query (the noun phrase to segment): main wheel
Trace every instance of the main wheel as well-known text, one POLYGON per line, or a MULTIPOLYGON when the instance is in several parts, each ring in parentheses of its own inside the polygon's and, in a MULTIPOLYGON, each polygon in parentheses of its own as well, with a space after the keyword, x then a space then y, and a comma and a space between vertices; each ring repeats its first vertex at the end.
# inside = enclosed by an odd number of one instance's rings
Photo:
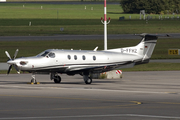
POLYGON ((91 77, 87 77, 89 78, 84 82, 87 84, 91 84, 92 82, 92 78, 91 77))
POLYGON ((54 83, 60 83, 61 81, 61 77, 59 76, 55 76, 54 81, 54 83))

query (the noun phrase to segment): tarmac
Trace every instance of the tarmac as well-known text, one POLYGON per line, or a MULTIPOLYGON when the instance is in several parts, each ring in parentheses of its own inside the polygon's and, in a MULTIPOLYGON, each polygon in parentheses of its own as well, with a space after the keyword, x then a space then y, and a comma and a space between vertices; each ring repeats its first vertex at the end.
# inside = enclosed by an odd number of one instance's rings
POLYGON ((47 119, 52 120, 52 119, 81 120, 91 120, 89 119, 98 120, 100 119, 107 120, 111 119, 116 120, 122 119, 135 120, 144 119, 148 120, 175 119, 180 119, 180 113, 179 115, 180 107, 180 71, 150 71, 146 72, 123 72, 123 79, 114 79, 110 80, 106 79, 93 79, 92 85, 86 85, 83 80, 82 76, 78 75, 73 76, 61 75, 62 81, 60 84, 56 84, 52 81, 50 81, 50 75, 36 75, 37 81, 41 83, 37 85, 35 83, 34 85, 28 84, 31 78, 31 74, 12 74, 8 75, 2 74, 0 76, 0 120, 10 119, 43 120, 47 119))

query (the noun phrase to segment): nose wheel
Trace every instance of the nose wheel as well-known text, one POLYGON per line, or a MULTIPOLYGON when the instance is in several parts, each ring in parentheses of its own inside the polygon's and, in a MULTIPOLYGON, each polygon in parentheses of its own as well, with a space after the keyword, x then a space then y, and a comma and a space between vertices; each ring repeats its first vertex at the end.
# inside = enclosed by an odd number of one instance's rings
POLYGON ((34 74, 32 74, 31 84, 39 84, 39 82, 37 82, 34 74))

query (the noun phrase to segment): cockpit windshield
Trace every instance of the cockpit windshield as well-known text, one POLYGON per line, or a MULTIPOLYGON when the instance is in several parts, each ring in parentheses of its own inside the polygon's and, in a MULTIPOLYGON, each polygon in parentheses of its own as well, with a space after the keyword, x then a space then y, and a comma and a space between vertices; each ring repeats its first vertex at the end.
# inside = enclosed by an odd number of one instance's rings
POLYGON ((47 57, 54 58, 55 58, 55 53, 46 51, 43 52, 37 55, 39 57, 40 56, 45 57, 49 58, 47 57))
POLYGON ((45 57, 49 52, 45 51, 41 56, 45 57))

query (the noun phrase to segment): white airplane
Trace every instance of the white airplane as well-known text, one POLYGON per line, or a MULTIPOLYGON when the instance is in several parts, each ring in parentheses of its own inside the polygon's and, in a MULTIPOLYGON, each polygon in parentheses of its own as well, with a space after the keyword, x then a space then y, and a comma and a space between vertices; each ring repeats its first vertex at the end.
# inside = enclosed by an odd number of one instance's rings
POLYGON ((57 74, 62 74, 64 73, 68 75, 72 75, 79 74, 83 76, 84 81, 87 85, 92 83, 92 78, 89 76, 94 73, 100 73, 122 68, 126 65, 130 65, 132 67, 135 65, 141 64, 148 63, 151 56, 155 47, 158 37, 158 35, 155 35, 143 33, 138 35, 142 37, 141 41, 138 45, 131 47, 120 48, 97 51, 98 46, 93 50, 92 51, 88 50, 70 50, 50 49, 46 50, 36 56, 30 57, 24 57, 15 59, 17 55, 18 51, 18 48, 16 51, 14 55, 13 59, 12 59, 7 51, 5 51, 6 54, 9 59, 7 62, 10 66, 7 73, 8 75, 13 65, 19 74, 19 71, 26 71, 30 73, 32 73, 32 77, 31 82, 36 83, 35 73, 36 74, 50 74, 50 79, 55 81, 53 82, 58 83, 62 82, 61 81, 61 77, 57 74))

